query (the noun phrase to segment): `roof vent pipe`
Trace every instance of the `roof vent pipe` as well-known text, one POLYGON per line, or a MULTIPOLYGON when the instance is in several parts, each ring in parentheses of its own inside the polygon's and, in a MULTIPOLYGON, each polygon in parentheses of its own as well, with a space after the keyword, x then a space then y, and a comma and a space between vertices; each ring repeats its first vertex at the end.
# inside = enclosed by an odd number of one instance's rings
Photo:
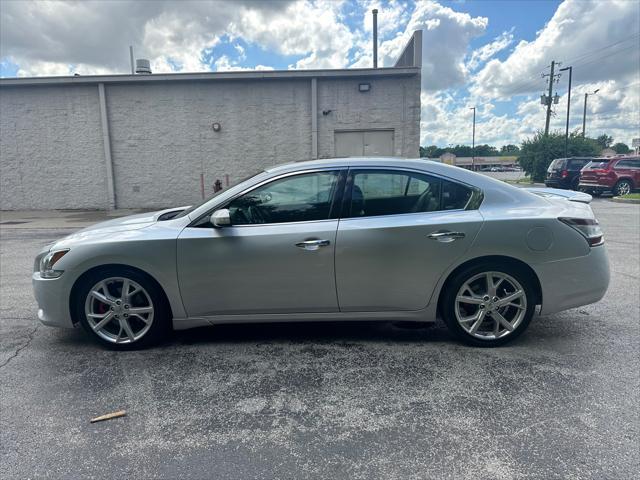
POLYGON ((138 74, 151 74, 152 72, 150 66, 150 61, 146 59, 136 59, 136 68, 135 73, 138 74))
POLYGON ((378 12, 377 8, 372 10, 373 18, 373 68, 378 68, 378 64, 377 51, 378 47, 377 42, 378 44, 377 37, 377 16, 378 12))

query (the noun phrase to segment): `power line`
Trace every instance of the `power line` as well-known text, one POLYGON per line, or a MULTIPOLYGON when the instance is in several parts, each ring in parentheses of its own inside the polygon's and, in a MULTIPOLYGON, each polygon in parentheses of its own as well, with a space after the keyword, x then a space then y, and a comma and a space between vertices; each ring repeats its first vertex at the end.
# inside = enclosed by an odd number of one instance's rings
POLYGON ((597 57, 589 61, 583 63, 579 63, 573 66, 579 67, 583 67, 599 61, 606 58, 610 58, 626 51, 633 49, 637 49, 637 45, 631 45, 631 46, 618 50, 615 51, 611 53, 597 57))
POLYGON ((568 63, 576 62, 597 53, 630 40, 637 38, 635 37, 640 37, 640 32, 636 32, 636 33, 622 39, 618 41, 597 49, 585 52, 585 53, 567 60, 568 63))

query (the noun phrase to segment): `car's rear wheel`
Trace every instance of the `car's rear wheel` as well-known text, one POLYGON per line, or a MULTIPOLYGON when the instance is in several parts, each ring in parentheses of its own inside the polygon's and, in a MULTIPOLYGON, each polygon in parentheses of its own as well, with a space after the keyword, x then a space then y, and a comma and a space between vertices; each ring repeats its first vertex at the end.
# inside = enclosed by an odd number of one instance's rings
POLYGON ((622 196, 631 193, 633 187, 630 181, 625 179, 626 180, 621 180, 616 184, 614 188, 614 192, 616 196, 622 196))
POLYGON ((535 292, 529 275, 520 269, 509 265, 498 265, 482 264, 465 269, 457 274, 449 281, 443 298, 442 311, 445 322, 452 333, 463 342, 473 346, 490 347, 502 345, 518 337, 529 325, 535 309, 535 292))
POLYGON ((163 295, 156 283, 145 275, 135 270, 117 268, 97 271, 85 278, 76 299, 76 314, 82 325, 96 341, 110 348, 123 350, 127 349, 142 348, 157 343, 168 333, 170 321, 169 309, 163 295))

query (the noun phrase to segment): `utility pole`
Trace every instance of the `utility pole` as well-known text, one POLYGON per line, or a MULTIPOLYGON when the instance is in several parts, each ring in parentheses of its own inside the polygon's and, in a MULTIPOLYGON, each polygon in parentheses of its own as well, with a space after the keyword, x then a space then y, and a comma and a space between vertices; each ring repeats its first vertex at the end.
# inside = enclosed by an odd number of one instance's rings
POLYGON ((567 109, 566 121, 565 142, 565 157, 568 157, 568 146, 569 124, 571 97, 572 73, 572 66, 571 66, 560 69, 561 72, 568 70, 569 72, 568 92, 567 109))
MULTIPOLYGON (((550 120, 551 112, 551 106, 553 101, 552 94, 553 85, 556 76, 559 76, 559 74, 554 75, 554 71, 556 63, 555 61, 552 61, 550 67, 549 81, 548 96, 542 98, 545 98, 547 107, 545 129, 545 136, 547 136, 549 131, 550 120)), ((544 77, 548 75, 543 75, 544 77)))
POLYGON ((586 121, 587 104, 587 100, 589 95, 595 95, 599 90, 600 89, 596 89, 594 92, 590 93, 585 93, 584 98, 583 122, 582 129, 582 134, 583 138, 585 137, 586 121))
POLYGON ((475 134, 476 114, 476 106, 469 108, 473 110, 473 120, 472 139, 472 171, 475 171, 475 134))

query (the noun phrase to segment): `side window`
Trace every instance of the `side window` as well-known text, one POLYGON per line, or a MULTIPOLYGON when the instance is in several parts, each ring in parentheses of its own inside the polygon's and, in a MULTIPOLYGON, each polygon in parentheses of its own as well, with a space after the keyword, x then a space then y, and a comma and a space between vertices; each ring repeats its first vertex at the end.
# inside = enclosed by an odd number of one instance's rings
POLYGON ((614 168, 617 169, 625 169, 629 168, 629 166, 628 161, 622 160, 617 163, 614 168))
POLYGON ((472 193, 470 189, 461 185, 424 174, 409 172, 374 170, 359 170, 352 173, 352 186, 351 202, 345 216, 351 217, 374 216, 437 211, 442 210, 462 209, 466 206, 472 193))
POLYGON ((472 190, 469 188, 453 182, 442 180, 442 193, 441 210, 445 210, 464 209, 472 196, 472 190))
POLYGON ((280 179, 261 186, 231 201, 227 206, 230 212, 231 221, 232 225, 262 224, 321 220, 328 219, 330 215, 331 203, 338 181, 339 171, 329 171, 297 175, 280 179))
POLYGON ((640 168, 640 160, 630 159, 632 160, 625 160, 619 161, 615 167, 617 169, 636 169, 640 168))

